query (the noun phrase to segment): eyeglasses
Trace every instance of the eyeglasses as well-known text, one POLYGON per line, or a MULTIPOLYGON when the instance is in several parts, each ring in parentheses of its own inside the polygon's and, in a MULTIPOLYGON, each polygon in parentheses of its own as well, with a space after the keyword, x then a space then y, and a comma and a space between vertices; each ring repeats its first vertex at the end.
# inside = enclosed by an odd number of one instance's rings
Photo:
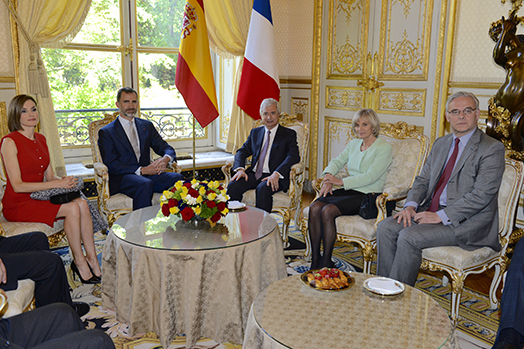
POLYGON ((461 111, 457 109, 453 109, 447 113, 453 116, 459 116, 461 113, 466 116, 469 116, 473 114, 473 112, 477 110, 477 108, 472 108, 468 107, 461 111))

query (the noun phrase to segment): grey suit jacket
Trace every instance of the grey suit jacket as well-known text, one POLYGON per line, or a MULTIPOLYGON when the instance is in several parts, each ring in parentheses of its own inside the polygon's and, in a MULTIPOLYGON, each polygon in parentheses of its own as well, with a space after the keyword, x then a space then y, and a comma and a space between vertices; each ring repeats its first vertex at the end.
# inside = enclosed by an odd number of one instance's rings
MULTIPOLYGON (((447 192, 447 206, 444 210, 451 222, 451 227, 455 234, 459 246, 467 250, 472 250, 486 246, 496 251, 501 249, 498 238, 498 192, 505 166, 504 154, 505 150, 501 142, 492 138, 477 128, 470 139, 455 166, 448 183, 447 192)), ((418 211, 427 210, 431 201, 431 197, 442 172, 454 136, 450 134, 436 140, 420 175, 416 177, 414 184, 405 202, 414 201, 420 205, 418 211)))

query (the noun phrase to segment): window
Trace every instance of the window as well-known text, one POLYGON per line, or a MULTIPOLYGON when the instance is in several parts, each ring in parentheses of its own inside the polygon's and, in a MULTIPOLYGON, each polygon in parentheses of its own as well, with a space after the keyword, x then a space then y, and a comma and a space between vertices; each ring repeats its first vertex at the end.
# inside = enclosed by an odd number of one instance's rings
MULTIPOLYGON (((185 0, 93 0, 89 13, 81 30, 72 42, 60 49, 52 48, 45 48, 42 55, 45 62, 66 161, 68 156, 90 157, 88 127, 90 121, 103 117, 103 113, 111 113, 116 111, 115 101, 117 89, 122 86, 130 86, 136 89, 139 94, 141 116, 154 122, 163 138, 171 142, 178 149, 192 147, 193 119, 174 83, 183 12, 185 0)), ((197 147, 212 147, 214 142, 214 124, 203 130, 197 122, 195 129, 197 147)))

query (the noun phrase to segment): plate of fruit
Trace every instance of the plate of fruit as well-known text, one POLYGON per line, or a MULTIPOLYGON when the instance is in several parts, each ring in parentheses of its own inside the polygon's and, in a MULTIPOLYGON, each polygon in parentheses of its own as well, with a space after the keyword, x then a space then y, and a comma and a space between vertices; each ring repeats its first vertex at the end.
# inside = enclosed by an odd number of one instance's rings
POLYGON ((323 268, 321 269, 316 269, 304 272, 301 276, 301 281, 305 284, 317 290, 326 291, 339 291, 350 288, 356 281, 347 273, 336 268, 323 268))

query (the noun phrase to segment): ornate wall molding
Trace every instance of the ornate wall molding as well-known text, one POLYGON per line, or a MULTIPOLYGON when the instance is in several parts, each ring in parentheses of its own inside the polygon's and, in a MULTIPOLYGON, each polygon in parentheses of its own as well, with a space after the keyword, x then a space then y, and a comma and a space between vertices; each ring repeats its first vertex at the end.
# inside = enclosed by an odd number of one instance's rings
POLYGON ((364 107, 364 92, 362 88, 358 87, 348 87, 330 86, 326 86, 325 107, 329 109, 348 110, 356 111, 364 107))
POLYGON ((309 118, 309 98, 291 97, 291 113, 292 115, 296 115, 298 120, 308 122, 309 118))
POLYGON ((431 30, 433 11, 433 0, 388 0, 382 2, 379 57, 379 73, 378 78, 384 80, 405 80, 407 76, 414 80, 427 80, 429 60, 431 30), (413 30, 413 23, 418 23, 417 30, 413 30))
POLYGON ((426 89, 389 89, 383 88, 379 90, 378 105, 377 112, 382 112, 390 114, 412 116, 419 116, 423 117, 425 115, 426 95, 426 89))
POLYGON ((331 0, 329 6, 329 19, 327 73, 329 78, 338 78, 361 77, 366 66, 365 55, 368 49, 369 17, 369 0, 331 0))

